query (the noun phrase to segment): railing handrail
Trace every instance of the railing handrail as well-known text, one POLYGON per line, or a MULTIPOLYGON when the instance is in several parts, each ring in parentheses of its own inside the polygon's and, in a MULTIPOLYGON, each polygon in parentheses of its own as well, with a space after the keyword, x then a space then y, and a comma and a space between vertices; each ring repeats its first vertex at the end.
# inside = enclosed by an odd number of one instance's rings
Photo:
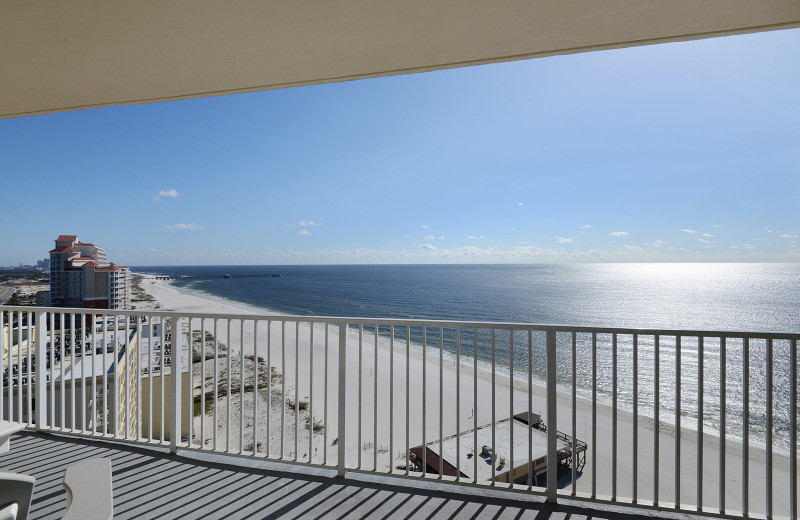
POLYGON ((311 322, 335 325, 348 324, 421 327, 431 327, 473 329, 520 330, 542 332, 554 331, 560 333, 587 333, 650 336, 678 336, 712 338, 769 339, 800 340, 800 332, 781 332, 734 330, 692 329, 629 327, 578 326, 574 325, 542 324, 519 322, 507 322, 424 319, 336 316, 296 315, 276 313, 262 313, 220 314, 193 312, 153 310, 119 310, 53 307, 11 306, 0 305, 0 311, 9 310, 31 312, 39 311, 72 314, 100 314, 118 316, 139 316, 143 314, 168 318, 180 317, 185 318, 235 320, 278 321, 307 323, 311 322))

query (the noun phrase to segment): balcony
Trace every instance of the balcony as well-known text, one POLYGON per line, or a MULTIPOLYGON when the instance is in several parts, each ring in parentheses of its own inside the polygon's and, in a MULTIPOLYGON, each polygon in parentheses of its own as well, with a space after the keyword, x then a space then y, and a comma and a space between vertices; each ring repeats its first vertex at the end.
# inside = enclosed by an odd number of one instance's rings
POLYGON ((6 468, 40 476, 33 517, 59 515, 59 476, 66 465, 89 456, 111 457, 114 465, 115 511, 120 518, 165 514, 199 516, 218 506, 231 518, 261 515, 392 517, 456 515, 537 517, 538 513, 610 518, 699 514, 721 517, 797 517, 797 344, 800 335, 753 332, 622 329, 517 324, 121 311, 99 315, 79 309, 1 307, 4 386, 0 404, 4 419, 26 423, 27 431, 14 437, 12 451, 0 458, 6 468))

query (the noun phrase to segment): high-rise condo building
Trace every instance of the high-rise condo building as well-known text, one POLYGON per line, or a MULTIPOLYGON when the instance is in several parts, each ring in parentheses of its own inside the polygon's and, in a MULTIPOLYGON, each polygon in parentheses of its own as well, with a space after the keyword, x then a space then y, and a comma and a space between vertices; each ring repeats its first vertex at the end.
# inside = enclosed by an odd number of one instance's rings
POLYGON ((103 248, 93 244, 79 242, 76 235, 60 235, 55 241, 55 248, 49 252, 50 256, 50 305, 56 307, 111 309, 126 309, 130 307, 130 269, 126 267, 107 262, 106 252, 103 248))

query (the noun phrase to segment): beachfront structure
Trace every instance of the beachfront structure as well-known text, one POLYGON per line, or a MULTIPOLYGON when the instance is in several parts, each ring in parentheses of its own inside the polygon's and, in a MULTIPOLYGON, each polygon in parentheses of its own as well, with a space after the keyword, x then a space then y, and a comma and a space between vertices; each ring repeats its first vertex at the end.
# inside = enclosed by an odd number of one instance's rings
POLYGON ((50 305, 54 307, 68 307, 106 309, 125 309, 130 307, 130 271, 128 267, 116 265, 107 261, 106 250, 94 244, 78 242, 76 235, 60 235, 55 241, 55 248, 50 251, 50 305))
MULTIPOLYGON (((534 486, 546 486, 548 445, 546 429, 538 414, 524 412, 509 418, 468 430, 410 449, 410 459, 417 471, 463 478, 469 481, 514 483, 524 485, 530 481, 534 486), (517 461, 513 468, 510 461, 517 461)), ((559 474, 568 474, 574 460, 579 473, 585 465, 586 443, 576 440, 576 458, 572 458, 572 439, 566 434, 557 431, 557 451, 558 459, 557 470, 559 474)))
POLYGON ((57 328, 28 326, 27 319, 10 327, 6 325, 2 332, 2 362, 3 370, 2 393, 5 417, 25 423, 33 419, 29 416, 35 400, 32 390, 37 376, 37 359, 44 359, 44 376, 48 384, 47 399, 53 403, 53 424, 63 429, 83 429, 106 430, 110 433, 138 430, 139 418, 137 414, 120 413, 125 407, 120 405, 130 398, 139 399, 130 383, 138 368, 138 330, 126 328, 123 322, 117 325, 96 323, 94 334, 81 323, 62 313, 66 327, 57 328), (45 356, 36 356, 34 346, 41 331, 46 345, 45 356), (16 406, 11 396, 16 389, 18 401, 32 403, 30 408, 16 406))
MULTIPOLYGON (((162 324, 159 320, 136 327, 132 320, 84 315, 82 321, 63 313, 59 316, 66 324, 63 328, 46 318, 46 323, 52 323, 54 328, 45 327, 46 350, 44 358, 35 356, 34 346, 40 327, 27 327, 27 321, 11 325, 5 324, 2 330, 2 396, 3 416, 15 421, 28 422, 34 419, 29 416, 35 402, 32 390, 36 377, 37 359, 45 359, 44 375, 48 384, 45 399, 53 403, 53 425, 59 429, 99 431, 114 435, 132 435, 140 431, 150 432, 153 437, 169 442, 171 429, 163 419, 171 414, 169 392, 173 372, 170 358, 171 344, 163 341, 162 324), (124 403, 131 402, 144 403, 135 409, 124 403), (92 321, 96 324, 92 330, 84 324, 92 321), (30 403, 31 407, 17 406, 21 403, 30 403)), ((188 396, 188 356, 184 355, 180 371, 183 394, 188 396)), ((183 432, 188 428, 189 417, 185 417, 182 424, 183 432)))
MULTIPOLYGON (((5 6, 0 22, 0 46, 4 51, 4 80, 0 85, 0 117, 17 117, 96 107, 174 100, 444 69, 455 67, 787 28, 800 27, 800 3, 795 0, 676 0, 668 2, 617 0, 594 2, 448 0, 405 3, 358 0, 343 2, 221 2, 126 2, 115 0, 102 4, 87 2, 43 6, 37 2, 19 2, 5 6)), ((513 331, 518 339, 532 334, 548 359, 543 395, 548 425, 566 423, 568 431, 576 432, 576 393, 574 384, 566 399, 557 399, 555 351, 580 343, 595 357, 597 338, 624 338, 631 350, 645 338, 652 353, 667 344, 665 360, 680 375, 680 358, 688 353, 702 357, 704 341, 716 343, 723 362, 728 348, 747 368, 728 378, 721 363, 720 408, 707 412, 723 425, 718 445, 703 452, 703 432, 673 435, 688 404, 678 399, 672 427, 659 414, 659 380, 648 394, 631 393, 632 403, 647 403, 655 413, 652 428, 636 414, 618 416, 615 392, 611 420, 592 399, 589 432, 588 489, 567 491, 569 498, 729 516, 773 515, 773 509, 797 518, 796 375, 797 335, 722 331, 644 330, 471 323, 451 325, 459 330, 513 331), (748 348, 779 345, 787 355, 790 403, 786 408, 791 434, 789 457, 773 459, 771 435, 757 448, 749 441, 749 393, 763 387, 753 381, 773 383, 773 360, 748 367, 748 348), (725 380, 744 409, 741 417, 727 417, 725 380), (737 437, 726 438, 726 428, 742 424, 737 437), (704 454, 721 454, 706 466, 704 454)), ((383 506, 395 508, 391 498, 353 480, 344 480, 345 494, 311 493, 320 482, 297 473, 277 479, 281 493, 269 493, 276 477, 241 470, 198 464, 190 469, 191 460, 128 449, 125 444, 94 443, 97 432, 55 427, 43 377, 36 381, 37 404, 27 428, 82 437, 24 436, 25 451, 15 464, 6 453, 3 464, 52 471, 67 453, 114 453, 118 460, 129 460, 125 482, 114 481, 116 506, 157 517, 159 507, 136 503, 148 481, 157 482, 159 495, 174 514, 233 516, 252 506, 285 514, 324 511, 334 516, 366 516, 383 506), (187 489, 181 475, 198 475, 200 492, 187 489), (50 455, 31 464, 30 451, 50 455), (247 488, 247 480, 264 486, 247 488)), ((376 322, 359 318, 347 321, 332 319, 317 320, 316 328, 335 329, 338 339, 309 362, 333 367, 308 404, 326 411, 325 452, 300 453, 288 430, 268 422, 281 445, 236 455, 332 468, 339 474, 379 471, 366 464, 368 455, 384 457, 414 434, 418 445, 427 443, 434 430, 410 428, 404 405, 396 401, 387 431, 383 421, 372 453, 360 449, 371 425, 361 424, 369 409, 345 362, 361 359, 361 354, 335 347, 348 345, 347 324, 368 328, 376 322)), ((239 422, 256 431, 266 425, 227 414, 201 399, 216 421, 170 439, 172 451, 208 450, 229 455, 238 437, 225 428, 239 422)), ((223 316, 171 314, 169 319, 226 332, 252 322, 223 316)), ((421 489, 410 491, 406 481, 382 479, 401 500, 439 501, 441 497, 421 489)), ((259 326, 298 330, 309 318, 261 316, 259 326)), ((480 497, 466 499, 452 485, 435 513, 461 496, 452 511, 477 503, 481 512, 480 497)), ((461 403, 468 392, 450 380, 436 389, 460 389, 448 410, 467 415, 461 403)), ((546 488, 523 489, 557 504, 563 495, 549 479, 546 488)), ((386 327, 445 327, 441 322, 382 322, 386 327)), ((106 437, 147 446, 162 446, 151 437, 121 436, 106 437)), ((180 425, 181 396, 175 379, 171 420, 180 425)), ((496 381, 475 380, 481 395, 496 390, 496 381)), ((553 428, 548 430, 548 453, 555 455, 558 441, 553 428)), ((388 358, 399 365, 410 353, 398 338, 401 355, 388 358)), ((43 316, 54 309, 5 309, 15 313, 34 312, 43 316)), ((713 394, 700 385, 694 407, 713 394)), ((526 393, 511 395, 511 402, 521 405, 528 401, 526 393)), ((615 356, 611 374, 592 371, 593 377, 617 377, 615 356)), ((680 376, 670 384, 675 395, 682 396, 680 376)), ((45 344, 37 340, 35 351, 44 356, 45 344)), ((767 414, 764 430, 771 432, 772 414, 767 414)), ((406 477, 393 466, 385 475, 406 477)), ((125 177, 107 179, 123 187, 125 177)), ((281 346, 291 353, 292 341, 281 346)), ((491 499, 491 514, 499 500, 491 499)))

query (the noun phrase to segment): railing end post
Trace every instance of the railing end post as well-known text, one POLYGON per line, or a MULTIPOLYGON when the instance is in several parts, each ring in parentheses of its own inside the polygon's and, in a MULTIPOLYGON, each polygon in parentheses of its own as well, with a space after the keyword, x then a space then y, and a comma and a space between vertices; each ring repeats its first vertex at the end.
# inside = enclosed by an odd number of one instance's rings
POLYGON ((546 501, 553 504, 557 503, 557 472, 558 460, 557 437, 557 413, 556 408, 557 404, 556 369, 556 331, 550 328, 546 333, 546 385, 547 407, 547 478, 546 501))
MULTIPOLYGON (((181 405, 181 388, 183 373, 181 365, 182 333, 182 318, 173 316, 170 320, 172 339, 170 376, 171 388, 171 406, 172 410, 171 417, 170 446, 170 452, 174 454, 177 453, 179 443, 182 435, 181 428, 182 424, 181 405)), ((165 351, 165 345, 161 345, 162 356, 165 351)))
POLYGON ((339 357, 338 402, 338 445, 337 476, 344 478, 346 470, 346 386, 347 358, 346 354, 347 344, 347 323, 342 321, 339 325, 339 357))
MULTIPOLYGON (((36 430, 43 430, 47 428, 46 422, 48 401, 47 396, 47 388, 46 384, 47 376, 47 364, 46 366, 47 352, 46 346, 47 340, 47 313, 42 310, 37 310, 35 314, 36 321, 34 330, 36 335, 35 351, 36 355, 36 363, 34 393, 36 410, 35 411, 35 426, 36 430)), ((32 338, 29 338, 29 349, 31 345, 32 338)))

